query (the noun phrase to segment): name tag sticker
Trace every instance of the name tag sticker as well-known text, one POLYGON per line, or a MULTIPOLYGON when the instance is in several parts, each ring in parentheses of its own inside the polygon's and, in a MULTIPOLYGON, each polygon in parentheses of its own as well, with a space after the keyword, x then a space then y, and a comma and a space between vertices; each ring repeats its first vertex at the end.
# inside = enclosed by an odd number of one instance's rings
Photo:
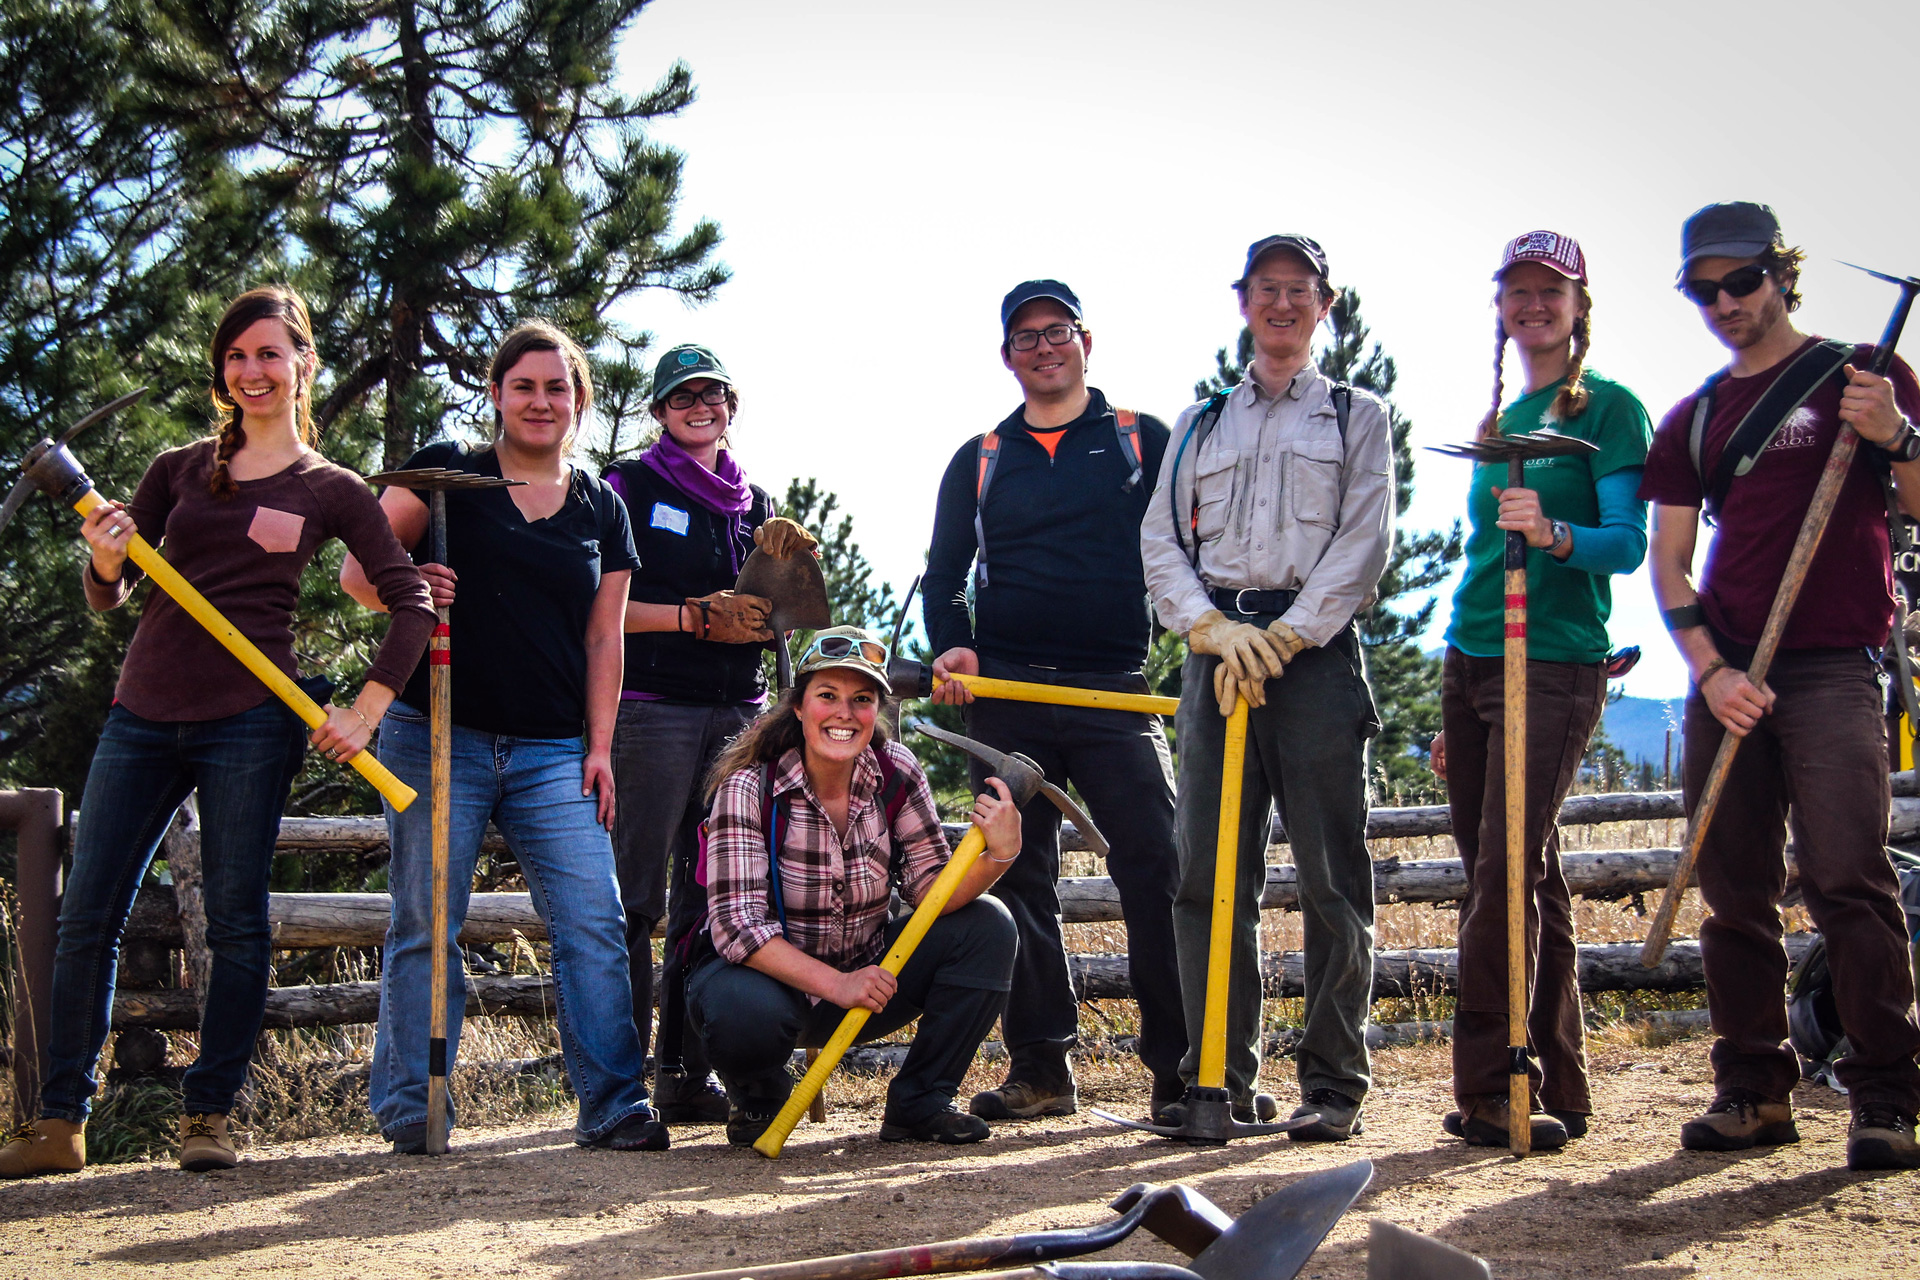
POLYGON ((688 512, 664 503, 656 503, 651 510, 650 527, 667 530, 681 536, 687 536, 690 518, 688 512))

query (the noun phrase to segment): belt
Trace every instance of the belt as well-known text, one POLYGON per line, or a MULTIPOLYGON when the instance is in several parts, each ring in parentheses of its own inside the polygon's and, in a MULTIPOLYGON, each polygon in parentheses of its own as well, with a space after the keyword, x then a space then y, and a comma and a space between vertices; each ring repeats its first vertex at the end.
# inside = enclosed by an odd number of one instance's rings
POLYGON ((1283 614, 1291 607, 1297 597, 1297 590, 1233 589, 1215 587, 1209 593, 1214 605, 1224 611, 1230 611, 1248 615, 1283 614))

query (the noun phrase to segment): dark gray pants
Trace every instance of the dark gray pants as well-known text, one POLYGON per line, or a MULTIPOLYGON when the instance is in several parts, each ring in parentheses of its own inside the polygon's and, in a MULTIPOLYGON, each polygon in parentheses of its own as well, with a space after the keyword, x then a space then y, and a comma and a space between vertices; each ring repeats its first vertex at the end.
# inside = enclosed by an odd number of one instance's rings
MULTIPOLYGON (((1141 1015, 1140 1057, 1154 1075, 1172 1079, 1188 1043, 1174 945, 1172 909, 1177 873, 1171 757, 1157 716, 980 698, 968 707, 969 734, 993 748, 1028 755, 1057 786, 1074 785, 1111 848, 1106 860, 1127 926, 1129 975, 1141 1015)), ((1049 800, 1038 796, 1023 809, 1023 852, 990 892, 1008 906, 1019 929, 1021 948, 1002 1025, 1012 1077, 1038 1084, 1056 1083, 1077 1032, 1077 1010, 1062 939, 1059 894, 1061 813, 1049 800)), ((1149 692, 1142 674, 1065 672, 981 658, 981 674, 996 678, 1143 694, 1149 692)), ((975 761, 971 774, 975 790, 984 789, 986 769, 975 761)))
MULTIPOLYGON (((656 923, 669 912, 664 982, 669 986, 682 978, 675 948, 704 910, 704 893, 694 881, 698 828, 707 811, 705 785, 707 772, 721 750, 758 712, 750 705, 705 706, 623 699, 617 717, 612 753, 617 803, 612 845, 626 920, 634 1019, 644 1054, 649 1044, 654 1002, 654 975, 650 937, 656 923)), ((685 1038, 683 1053, 688 1072, 698 1080, 709 1070, 697 1036, 685 1038)))
MULTIPOLYGON (((1364 838, 1367 813, 1366 747, 1379 725, 1352 625, 1325 647, 1305 650, 1292 660, 1283 677, 1266 682, 1266 706, 1251 710, 1242 797, 1226 1038, 1226 1085, 1236 1098, 1253 1093, 1261 1059, 1260 897, 1264 887, 1272 803, 1279 805, 1296 867, 1305 939, 1306 1024, 1296 1058, 1301 1093, 1327 1087, 1360 1100, 1371 1086, 1365 1028, 1370 1013, 1374 914, 1372 865, 1364 838)), ((1181 707, 1177 715, 1180 879, 1174 918, 1189 1045, 1180 1073, 1191 1084, 1197 1075, 1205 1004, 1225 727, 1211 684, 1217 657, 1195 654, 1183 666, 1181 707)), ((1228 615, 1265 626, 1273 615, 1228 615)))
MULTIPOLYGON (((880 1039, 917 1018, 921 1019, 906 1060, 889 1086, 885 1118, 897 1124, 917 1125, 951 1105, 967 1069, 1003 1007, 1018 941, 1013 921, 1002 903, 985 896, 935 921, 902 970, 894 999, 864 1024, 856 1043, 880 1039)), ((710 953, 694 967, 688 981, 689 1019, 704 1037, 712 1060, 735 1106, 761 1113, 776 1111, 791 1091, 794 1082, 786 1065, 795 1047, 823 1047, 847 1012, 825 1001, 818 1001, 768 975, 710 953)), ((890 947, 908 920, 904 917, 886 926, 886 945, 890 947)))

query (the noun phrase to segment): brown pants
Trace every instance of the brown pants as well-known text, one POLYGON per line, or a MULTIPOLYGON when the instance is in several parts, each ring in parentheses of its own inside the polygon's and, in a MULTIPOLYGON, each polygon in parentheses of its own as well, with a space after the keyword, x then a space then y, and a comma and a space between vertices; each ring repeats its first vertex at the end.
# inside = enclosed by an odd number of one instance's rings
MULTIPOLYGON (((1784 989, 1789 967, 1778 908, 1785 886, 1784 842, 1791 822, 1803 901, 1825 940, 1839 1019, 1853 1050, 1835 1066, 1854 1103, 1886 1100, 1911 1115, 1920 1105, 1920 1031, 1913 1014, 1914 991, 1895 874, 1885 851, 1890 801, 1880 672, 1864 650, 1781 651, 1767 676, 1778 701, 1739 748, 1700 854, 1698 884, 1711 914, 1700 933, 1715 1043, 1712 1056, 1717 1089, 1745 1088, 1775 1101, 1786 1101, 1801 1072, 1789 1045, 1784 989)), ((1687 808, 1691 814, 1725 732, 1695 690, 1685 704, 1683 765, 1687 808)))
MULTIPOLYGON (((1478 1098, 1508 1093, 1508 1049, 1504 659, 1471 657, 1450 646, 1443 667, 1443 709, 1448 793, 1455 841, 1461 852, 1467 884, 1458 926, 1459 984, 1452 1038, 1455 1095, 1464 1110, 1478 1098)), ((1545 1109, 1591 1112, 1570 897, 1559 860, 1558 814, 1604 706, 1606 680, 1603 665, 1531 661, 1527 665, 1526 811, 1527 954, 1530 985, 1528 1039, 1539 1065, 1530 1072, 1533 1092, 1545 1109)))

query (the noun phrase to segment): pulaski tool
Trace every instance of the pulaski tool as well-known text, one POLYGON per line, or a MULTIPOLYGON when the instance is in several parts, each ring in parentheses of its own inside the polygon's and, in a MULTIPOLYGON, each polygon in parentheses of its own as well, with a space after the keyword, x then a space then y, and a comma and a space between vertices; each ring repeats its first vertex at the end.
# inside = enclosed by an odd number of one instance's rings
MULTIPOLYGON (((1528 1035, 1529 971, 1526 962, 1526 882, 1527 543, 1523 532, 1508 530, 1505 541, 1504 762, 1509 1028, 1509 1118, 1510 1151, 1518 1156, 1531 1150, 1528 1035)), ((1436 446, 1433 451, 1479 463, 1506 464, 1506 488, 1525 487, 1524 468, 1528 461, 1598 452, 1594 443, 1548 430, 1492 436, 1465 444, 1436 446)))
MULTIPOLYGON (((1799 531, 1746 675, 1751 684, 1761 689, 1858 448, 1860 437, 1849 425, 1842 423, 1799 531)), ((1688 836, 1639 956, 1648 969, 1661 964, 1683 894, 1689 886, 1708 829, 1742 738, 1725 733, 1689 823, 1688 836)), ((1884 378, 1891 365, 1897 344, 1920 288, 1920 278, 1895 276, 1856 267, 1901 289, 1900 297, 1875 348, 1869 371, 1884 378)))
MULTIPOLYGON (((445 1154, 448 1148, 446 1003, 448 980, 446 949, 449 907, 451 724, 450 609, 437 606, 438 622, 430 647, 430 716, 432 835, 432 934, 434 941, 431 965, 428 1115, 425 1145, 428 1155, 445 1154)), ((429 556, 431 564, 448 565, 446 492, 511 487, 525 482, 444 468, 423 468, 382 473, 368 478, 368 483, 403 488, 429 495, 429 556)))
MULTIPOLYGON (((241 633, 152 546, 135 531, 127 537, 127 556, 187 613, 313 729, 326 723, 327 713, 241 633)), ((21 463, 23 474, 0 507, 0 531, 36 488, 84 516, 105 502, 68 446, 84 429, 139 400, 147 389, 141 388, 94 410, 72 425, 56 439, 44 438, 28 451, 21 463)), ((361 750, 348 761, 398 810, 405 810, 417 794, 383 766, 369 750, 361 750)))
MULTIPOLYGON (((1059 788, 1047 783, 1041 769, 1025 756, 1000 752, 963 736, 921 721, 910 724, 913 730, 960 748, 979 759, 1006 785, 1016 806, 1023 806, 1037 794, 1045 794, 1074 824, 1103 857, 1108 851, 1106 842, 1083 811, 1059 788)), ((778 1158, 786 1140, 871 1015, 865 1008, 850 1009, 762 1136, 752 1145, 768 1158, 778 1158)), ((985 835, 977 826, 971 826, 881 962, 881 967, 897 976, 985 848, 985 835)))

